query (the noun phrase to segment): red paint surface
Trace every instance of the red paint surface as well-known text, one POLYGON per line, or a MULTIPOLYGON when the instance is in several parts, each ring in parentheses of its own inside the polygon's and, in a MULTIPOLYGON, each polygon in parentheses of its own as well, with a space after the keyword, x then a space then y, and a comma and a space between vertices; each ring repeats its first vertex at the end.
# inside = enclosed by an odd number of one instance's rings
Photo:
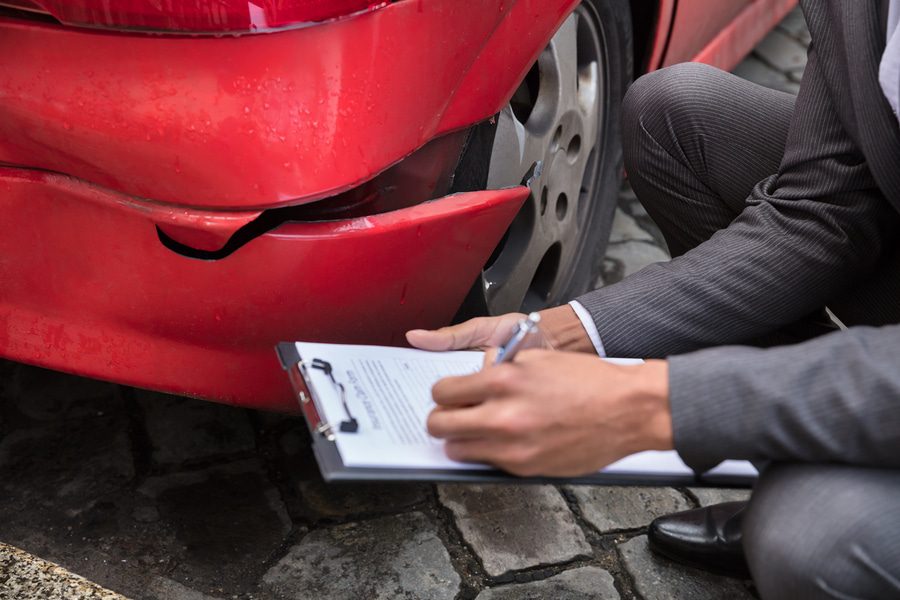
POLYGON ((203 261, 180 256, 161 246, 155 230, 156 208, 63 176, 0 167, 0 202, 4 217, 0 222, 0 356, 65 371, 173 393, 274 410, 295 410, 289 385, 273 351, 276 342, 297 339, 339 342, 399 344, 406 328, 438 326, 448 322, 528 193, 524 187, 456 195, 382 215, 343 221, 283 225, 219 261, 203 261))
POLYGON ((106 33, 0 18, 0 54, 17 58, 0 62, 0 161, 68 174, 130 195, 183 206, 247 210, 297 204, 335 194, 363 182, 442 133, 488 118, 504 106, 520 79, 576 0, 484 0, 473 19, 472 4, 455 0, 401 1, 377 11, 334 22, 272 34, 214 38, 147 36, 106 33))
POLYGON ((699 54, 712 38, 739 14, 754 2, 750 0, 717 0, 713 2, 706 0, 679 0, 670 31, 671 38, 664 59, 665 65, 692 60, 699 54))
POLYGON ((47 13, 66 24, 91 27, 189 32, 260 31, 331 19, 369 9, 378 9, 387 3, 379 0, 253 0, 199 0, 162 2, 154 0, 3 0, 0 4, 47 13))
POLYGON ((797 4, 797 0, 723 0, 712 3, 705 0, 678 0, 676 13, 676 0, 660 0, 655 36, 648 64, 651 70, 685 61, 702 62, 726 70, 732 70, 778 22, 797 4))
MULTIPOLYGON (((650 54, 646 64, 648 70, 654 70, 661 65, 667 45, 675 10, 675 0, 659 0, 659 5, 657 11, 657 17, 655 27, 655 31, 652 37, 650 54)), ((635 44, 640 43, 636 39, 635 44)))
POLYGON ((797 4, 797 0, 755 0, 720 31, 693 60, 713 65, 729 71, 740 62, 766 34, 774 26, 797 4))

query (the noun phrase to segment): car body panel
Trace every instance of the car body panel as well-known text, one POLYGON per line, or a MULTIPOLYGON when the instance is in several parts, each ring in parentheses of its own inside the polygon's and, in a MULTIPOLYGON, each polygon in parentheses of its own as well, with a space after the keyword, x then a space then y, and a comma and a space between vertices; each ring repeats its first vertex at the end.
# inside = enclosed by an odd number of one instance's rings
POLYGON ((484 0, 474 20, 470 3, 453 0, 405 1, 345 19, 283 32, 232 37, 145 36, 103 32, 0 17, 0 54, 17 58, 0 63, 0 162, 61 172, 136 197, 187 207, 227 210, 263 209, 303 203, 330 196, 362 183, 441 134, 479 122, 498 112, 576 0, 484 0))
POLYGON ((449 321, 529 191, 524 187, 459 194, 388 213, 342 221, 285 224, 253 240, 226 258, 212 262, 183 257, 164 247, 156 236, 154 208, 137 204, 133 199, 65 176, 31 170, 0 168, 0 203, 4 216, 0 223, 0 356, 146 388, 258 408, 293 410, 290 388, 273 350, 276 342, 294 339, 355 343, 401 344, 406 328, 439 326, 449 321), (40 223, 40 228, 21 226, 25 223, 40 223))
POLYGON ((671 40, 667 48, 664 65, 687 61, 697 56, 722 28, 754 2, 750 0, 731 0, 724 2, 713 2, 698 0, 678 0, 670 31, 671 40))
POLYGON ((671 41, 666 50, 661 67, 687 61, 703 62, 727 70, 732 69, 755 46, 757 42, 797 4, 797 0, 730 0, 726 2, 710 2, 706 0, 678 0, 670 35, 671 41))
POLYGON ((675 11, 676 0, 659 0, 658 3, 655 25, 652 29, 652 38, 649 42, 649 55, 644 65, 636 65, 636 69, 644 68, 648 70, 653 70, 660 67, 661 65, 670 40, 671 29, 675 11))
POLYGON ((797 0, 756 0, 733 20, 720 30, 716 36, 693 60, 710 64, 726 69, 731 69, 778 23, 797 5, 797 0))

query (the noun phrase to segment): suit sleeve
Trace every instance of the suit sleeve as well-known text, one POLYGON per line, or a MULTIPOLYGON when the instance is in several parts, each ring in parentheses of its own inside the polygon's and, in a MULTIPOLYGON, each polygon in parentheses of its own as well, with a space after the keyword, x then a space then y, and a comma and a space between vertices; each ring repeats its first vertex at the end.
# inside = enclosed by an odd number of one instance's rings
POLYGON ((609 357, 662 357, 716 345, 744 343, 797 320, 826 304, 835 294, 872 268, 881 253, 886 223, 892 222, 892 209, 880 193, 863 156, 840 122, 820 69, 815 48, 811 47, 803 83, 797 100, 779 173, 757 183, 743 212, 726 228, 685 254, 669 262, 652 265, 617 284, 596 290, 576 299, 591 313, 609 357))
POLYGON ((846 463, 867 466, 896 468, 900 466, 900 325, 878 328, 855 328, 830 334, 805 343, 765 350, 743 347, 709 349, 669 359, 670 395, 675 447, 687 464, 702 472, 727 459, 846 463))

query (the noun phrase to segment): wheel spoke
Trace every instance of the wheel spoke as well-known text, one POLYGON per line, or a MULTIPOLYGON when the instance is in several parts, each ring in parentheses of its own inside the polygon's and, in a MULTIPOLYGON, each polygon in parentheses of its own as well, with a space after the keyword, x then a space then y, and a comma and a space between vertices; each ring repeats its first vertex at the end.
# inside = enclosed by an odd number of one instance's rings
POLYGON ((488 182, 488 189, 496 189, 520 184, 532 165, 544 158, 545 141, 543 136, 537 135, 527 130, 525 125, 518 120, 508 105, 499 114, 494 145, 495 149, 492 154, 488 182))
POLYGON ((585 139, 590 140, 595 140, 599 139, 598 130, 600 112, 599 108, 602 91, 600 85, 600 79, 597 62, 593 61, 579 69, 578 75, 580 82, 578 97, 579 110, 583 124, 585 139))
POLYGON ((578 49, 577 36, 579 15, 574 13, 566 19, 552 39, 550 45, 555 58, 555 62, 559 76, 558 91, 558 104, 560 112, 572 108, 577 97, 578 77, 578 49))

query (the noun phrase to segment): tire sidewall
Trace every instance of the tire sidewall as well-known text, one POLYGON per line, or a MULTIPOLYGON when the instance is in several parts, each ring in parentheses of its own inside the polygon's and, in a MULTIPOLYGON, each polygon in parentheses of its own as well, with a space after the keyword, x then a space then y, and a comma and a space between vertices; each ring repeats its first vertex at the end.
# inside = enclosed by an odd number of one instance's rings
POLYGON ((608 58, 605 66, 607 103, 601 125, 598 129, 597 151, 600 153, 596 162, 597 171, 593 197, 588 200, 591 204, 585 233, 579 243, 573 268, 567 276, 569 281, 560 289, 559 297, 550 299, 550 304, 565 302, 592 289, 600 275, 603 257, 607 249, 613 221, 624 174, 622 149, 621 114, 624 95, 633 77, 632 27, 629 3, 618 0, 582 0, 596 13, 608 58))

